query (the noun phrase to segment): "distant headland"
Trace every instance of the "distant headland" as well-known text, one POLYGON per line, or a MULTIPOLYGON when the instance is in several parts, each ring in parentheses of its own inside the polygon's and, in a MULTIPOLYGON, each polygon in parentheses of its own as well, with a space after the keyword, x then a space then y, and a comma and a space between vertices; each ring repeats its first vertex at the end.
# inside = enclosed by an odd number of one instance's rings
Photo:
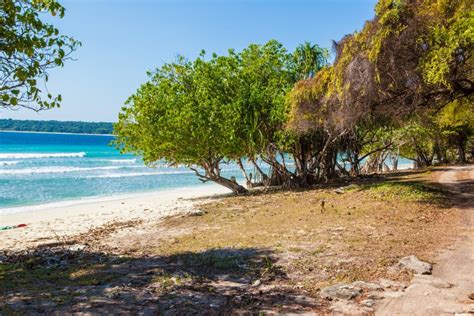
POLYGON ((42 120, 24 120, 4 119, 0 119, 0 131, 36 132, 58 133, 91 134, 112 134, 113 130, 113 123, 109 122, 94 122, 72 121, 42 120))

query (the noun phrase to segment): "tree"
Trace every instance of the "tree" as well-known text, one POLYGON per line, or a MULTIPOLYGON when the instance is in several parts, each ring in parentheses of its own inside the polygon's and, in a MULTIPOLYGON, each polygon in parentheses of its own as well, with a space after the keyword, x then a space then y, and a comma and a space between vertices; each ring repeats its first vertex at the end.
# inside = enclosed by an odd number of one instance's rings
POLYGON ((287 114, 285 100, 285 96, 294 83, 293 74, 291 70, 291 56, 281 44, 273 39, 263 45, 251 44, 238 55, 240 65, 237 74, 239 85, 236 101, 239 105, 241 114, 240 122, 237 133, 242 139, 244 145, 245 155, 254 165, 261 178, 267 185, 271 182, 276 183, 278 171, 284 172, 277 160, 276 144, 279 139, 278 133, 283 130, 287 114), (264 174, 255 161, 259 158, 263 159, 271 167, 270 174, 264 174))
MULTIPOLYGON (((323 179, 333 174, 335 152, 343 150, 360 150, 364 127, 368 121, 388 120, 388 125, 401 126, 415 115, 424 116, 441 109, 456 101, 465 102, 471 99, 474 88, 472 53, 474 44, 471 2, 466 0, 433 1, 429 0, 381 0, 377 2, 375 18, 367 22, 361 31, 346 36, 335 44, 335 62, 330 66, 324 67, 310 78, 297 83, 289 96, 291 107, 288 127, 302 139, 306 139, 305 148, 314 148, 305 156, 313 158, 308 170, 326 170, 323 179)), ((441 129, 434 130, 415 119, 413 124, 419 124, 409 129, 415 138, 425 136, 430 140, 421 144, 414 142, 409 154, 416 154, 413 158, 425 165, 431 164, 433 158, 432 149, 440 146, 431 144, 434 135, 440 133, 441 129), (424 133, 416 135, 417 128, 424 133)), ((453 142, 457 142, 459 156, 463 157, 469 133, 462 123, 453 142)), ((384 150, 370 155, 370 160, 380 165, 384 150)), ((357 174, 357 166, 353 166, 353 174, 357 174)), ((358 157, 353 156, 353 162, 357 163, 358 157)), ((406 141, 404 147, 410 146, 406 141)))
MULTIPOLYGON (((358 176, 363 172, 368 173, 381 171, 386 167, 385 160, 392 152, 394 148, 393 133, 392 128, 388 122, 379 120, 368 120, 364 122, 360 122, 347 136, 343 138, 341 143, 340 152, 343 158, 344 166, 344 171, 347 163, 349 164, 349 175, 353 177, 358 176)), ((397 155, 392 155, 394 160, 398 159, 397 155)))
POLYGON ((295 171, 290 171, 285 162, 285 154, 291 154, 297 163, 301 161, 301 141, 292 133, 286 130, 289 111, 287 95, 297 80, 311 76, 316 73, 327 64, 327 51, 307 42, 303 45, 299 45, 293 53, 288 53, 281 43, 272 40, 263 45, 250 45, 239 54, 241 65, 239 73, 240 78, 239 103, 242 107, 243 114, 241 132, 244 136, 247 157, 253 162, 258 172, 262 173, 255 163, 255 158, 259 158, 270 166, 268 175, 262 175, 263 180, 268 184, 293 186, 295 182, 306 183, 302 179, 306 177, 304 173, 305 167, 304 163, 298 163, 295 171))
POLYGON ((429 0, 380 0, 376 6, 376 17, 366 23, 363 29, 359 32, 346 36, 335 45, 336 57, 333 65, 323 69, 307 82, 296 85, 292 105, 295 119, 292 125, 297 129, 311 133, 313 125, 318 126, 319 112, 322 108, 332 108, 331 113, 339 112, 344 113, 346 118, 338 123, 340 128, 352 129, 365 115, 389 114, 395 119, 405 119, 417 111, 442 108, 454 100, 469 97, 474 91, 474 82, 472 64, 472 54, 474 43, 471 2, 466 0, 433 1, 429 0), (311 117, 315 118, 311 124, 311 117))
POLYGON ((465 98, 456 100, 448 104, 439 111, 432 111, 420 113, 413 117, 398 129, 398 144, 401 150, 402 155, 414 161, 416 167, 430 166, 436 161, 439 163, 445 163, 457 161, 462 163, 466 162, 466 148, 470 139, 474 134, 474 115, 472 98, 465 98))
MULTIPOLYGON (((281 184, 292 177, 293 173, 289 171, 284 162, 284 153, 293 152, 291 135, 286 133, 285 128, 288 116, 287 94, 299 76, 295 71, 303 68, 296 62, 304 62, 307 67, 305 71, 317 71, 321 66, 321 58, 313 58, 309 61, 302 59, 294 59, 279 42, 272 40, 263 45, 252 44, 239 53, 232 50, 225 56, 214 55, 208 60, 202 55, 193 62, 180 58, 177 62, 165 65, 150 75, 150 80, 141 86, 124 107, 115 128, 117 136, 117 146, 123 151, 142 154, 145 162, 151 165, 162 158, 172 165, 183 164, 191 168, 202 181, 213 181, 225 186, 238 194, 245 193, 246 189, 231 179, 225 178, 221 172, 221 164, 232 160, 237 162, 248 182, 252 180, 244 168, 242 160, 247 159, 251 160, 265 184, 281 184), (267 175, 257 162, 263 160, 271 167, 267 175)), ((316 50, 318 46, 310 46, 316 50)), ((317 54, 323 54, 321 49, 317 54)))
POLYGON ((456 100, 444 107, 440 113, 435 118, 440 130, 442 134, 447 140, 447 144, 456 148, 458 162, 465 163, 466 161, 466 148, 470 138, 474 135, 474 97, 456 100))
POLYGON ((237 83, 235 76, 238 60, 234 54, 219 57, 215 55, 206 62, 204 53, 192 63, 181 57, 177 62, 164 65, 153 73, 149 73, 150 81, 144 84, 128 100, 119 117, 118 123, 114 126, 117 137, 116 143, 122 152, 132 152, 142 155, 145 163, 152 165, 156 162, 163 159, 171 165, 185 165, 191 168, 202 182, 213 181, 226 187, 239 195, 248 191, 233 179, 226 178, 221 172, 221 164, 231 158, 243 156, 244 147, 241 138, 236 136, 235 131, 241 116, 240 110, 235 98, 237 83))
POLYGON ((294 69, 293 71, 296 77, 296 80, 301 80, 313 78, 317 72, 327 65, 328 61, 329 54, 328 50, 320 47, 316 44, 313 44, 307 41, 305 43, 298 45, 292 55, 294 69))
POLYGON ((70 59, 71 54, 81 43, 68 36, 60 35, 58 29, 40 19, 40 14, 46 12, 54 16, 64 17, 65 9, 59 3, 54 0, 2 0, 0 4, 0 57, 1 63, 0 86, 0 105, 5 108, 25 107, 37 111, 48 108, 59 107, 62 99, 60 95, 53 95, 41 86, 48 81, 48 70, 57 67, 62 67, 65 61, 70 59))

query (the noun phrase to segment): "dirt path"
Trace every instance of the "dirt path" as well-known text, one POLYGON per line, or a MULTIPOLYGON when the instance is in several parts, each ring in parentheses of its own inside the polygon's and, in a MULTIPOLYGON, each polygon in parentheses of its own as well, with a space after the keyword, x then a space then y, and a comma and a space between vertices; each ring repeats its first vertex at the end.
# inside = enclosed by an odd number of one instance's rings
POLYGON ((459 240, 451 247, 439 255, 434 265, 432 276, 415 276, 402 296, 386 299, 379 305, 376 311, 376 315, 435 315, 470 314, 474 313, 474 300, 468 297, 474 293, 474 193, 471 188, 474 180, 474 165, 461 167, 451 167, 446 171, 442 173, 438 180, 442 184, 447 186, 458 196, 459 207, 465 211, 463 222, 459 232, 459 240))

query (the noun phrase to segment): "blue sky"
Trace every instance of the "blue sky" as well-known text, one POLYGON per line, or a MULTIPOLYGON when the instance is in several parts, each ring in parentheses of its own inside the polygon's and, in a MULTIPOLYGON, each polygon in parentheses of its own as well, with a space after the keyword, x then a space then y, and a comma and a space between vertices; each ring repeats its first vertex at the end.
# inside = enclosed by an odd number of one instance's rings
POLYGON ((160 66, 164 62, 174 60, 178 54, 194 59, 203 48, 207 52, 225 53, 228 48, 241 49, 251 43, 263 43, 270 39, 278 40, 291 50, 304 41, 310 41, 329 48, 333 39, 338 40, 344 35, 361 29, 365 21, 373 17, 375 0, 278 0, 272 1, 256 0, 70 0, 59 0, 66 8, 66 16, 61 20, 52 20, 62 33, 73 36, 84 44, 73 54, 76 60, 68 63, 62 68, 50 72, 49 91, 63 94, 62 108, 37 113, 23 109, 17 111, 1 110, 0 118, 105 121, 116 121, 120 109, 126 99, 147 79, 146 72, 160 66))

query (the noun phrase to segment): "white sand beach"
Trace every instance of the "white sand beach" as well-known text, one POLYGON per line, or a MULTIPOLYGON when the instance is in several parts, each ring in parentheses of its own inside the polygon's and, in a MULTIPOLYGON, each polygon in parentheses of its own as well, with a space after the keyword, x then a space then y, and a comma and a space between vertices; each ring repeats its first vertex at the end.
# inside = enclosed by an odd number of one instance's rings
POLYGON ((56 205, 34 206, 29 209, 24 207, 21 212, 0 214, 0 226, 26 224, 26 227, 17 228, 0 231, 0 250, 15 250, 24 249, 38 245, 53 242, 57 242, 66 237, 84 233, 93 228, 99 227, 112 222, 121 222, 135 220, 152 221, 167 216, 192 211, 194 204, 216 195, 230 193, 226 188, 215 185, 206 185, 206 186, 183 188, 161 191, 134 194, 91 200, 78 200, 56 205))

